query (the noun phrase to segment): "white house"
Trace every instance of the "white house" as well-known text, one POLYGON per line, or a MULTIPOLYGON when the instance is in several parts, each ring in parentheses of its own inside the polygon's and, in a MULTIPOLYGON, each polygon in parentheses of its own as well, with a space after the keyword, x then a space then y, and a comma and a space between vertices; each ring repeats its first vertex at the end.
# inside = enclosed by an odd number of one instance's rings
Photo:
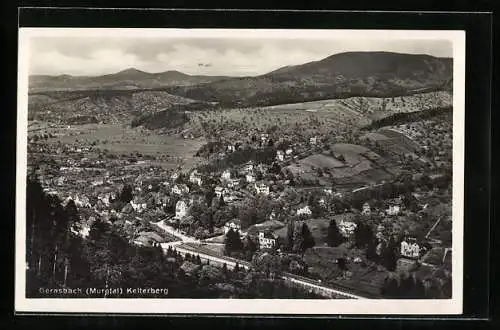
POLYGON ((247 162, 244 166, 244 168, 243 168, 246 173, 251 173, 254 169, 254 165, 252 161, 247 162))
POLYGON ((135 197, 130 203, 134 211, 139 212, 139 213, 143 211, 147 208, 147 204, 145 203, 143 199, 135 197))
POLYGON ((357 227, 356 223, 348 221, 344 221, 342 220, 338 225, 339 230, 342 235, 347 238, 353 237, 351 236, 354 235, 354 232, 357 227))
POLYGON ((311 145, 316 145, 317 143, 317 138, 315 135, 313 138, 312 136, 309 140, 309 141, 311 145))
POLYGON ((269 187, 269 186, 264 183, 255 183, 255 185, 254 186, 257 194, 269 195, 270 192, 269 187))
POLYGON ((246 181, 249 183, 252 183, 256 181, 256 179, 254 175, 252 174, 246 174, 245 179, 246 177, 246 181))
POLYGON ((234 231, 238 233, 240 233, 241 227, 241 221, 238 219, 234 219, 225 223, 224 228, 224 234, 227 234, 228 231, 232 229, 234 231))
POLYGON ((390 216, 394 216, 399 214, 401 211, 401 207, 398 205, 390 205, 388 209, 386 210, 386 214, 390 216))
POLYGON ((179 195, 185 194, 189 193, 189 187, 186 186, 188 185, 182 184, 176 184, 172 189, 172 193, 179 195))
POLYGON ((401 256, 413 259, 416 259, 420 257, 420 247, 415 238, 407 238, 401 242, 401 256))
POLYGON ((362 207, 362 214, 365 215, 369 215, 371 214, 371 210, 370 205, 366 202, 365 202, 362 207))
POLYGON ((276 238, 271 232, 267 231, 263 232, 259 232, 258 239, 259 237, 259 243, 260 249, 268 249, 273 248, 276 244, 276 238))
POLYGON ((95 180, 92 182, 92 186, 99 186, 104 184, 104 181, 102 179, 99 179, 95 180))
POLYGON ((312 213, 311 209, 310 209, 309 205, 305 205, 303 206, 298 208, 296 214, 299 215, 311 215, 312 213))
POLYGON ((267 144, 269 141, 269 134, 263 133, 261 135, 261 140, 262 144, 267 144))
POLYGON ((228 152, 234 152, 235 150, 235 146, 233 145, 228 145, 227 148, 228 152))
POLYGON ((219 197, 227 195, 228 191, 226 188, 219 186, 217 186, 214 191, 216 196, 219 197))
POLYGON ((194 184, 198 184, 196 185, 200 186, 202 185, 202 179, 200 174, 195 170, 190 175, 189 181, 194 184))
POLYGON ((189 208, 190 204, 190 201, 188 200, 180 200, 176 203, 175 212, 175 218, 177 219, 181 219, 185 217, 189 208))
POLYGON ((325 193, 329 195, 331 195, 333 192, 332 188, 325 188, 323 189, 324 193, 325 193))
POLYGON ((178 179, 180 175, 180 174, 179 172, 175 172, 173 173, 172 173, 171 177, 172 181, 174 181, 178 179))
POLYGON ((284 161, 284 157, 285 155, 283 151, 282 150, 278 150, 276 154, 276 159, 279 161, 284 161))
POLYGON ((287 156, 291 156, 293 152, 293 149, 289 148, 287 149, 286 149, 285 153, 287 156))
POLYGON ((228 170, 226 170, 222 173, 221 178, 223 180, 229 180, 231 177, 231 172, 228 170))
POLYGON ((240 180, 236 178, 232 179, 231 179, 227 182, 227 186, 230 188, 233 188, 238 186, 240 182, 240 180))
POLYGON ((73 233, 80 236, 84 238, 87 238, 89 235, 90 231, 90 227, 87 225, 82 225, 77 229, 76 229, 72 227, 70 229, 73 233))

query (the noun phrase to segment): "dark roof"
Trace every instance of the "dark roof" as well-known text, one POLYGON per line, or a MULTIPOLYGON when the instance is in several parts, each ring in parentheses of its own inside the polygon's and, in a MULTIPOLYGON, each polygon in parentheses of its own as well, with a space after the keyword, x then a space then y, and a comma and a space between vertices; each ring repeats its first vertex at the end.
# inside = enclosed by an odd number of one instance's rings
POLYGON ((267 231, 267 230, 263 232, 264 234, 264 238, 272 239, 276 239, 276 237, 271 231, 267 231))
POLYGON ((442 263, 443 258, 445 249, 441 247, 435 247, 430 250, 423 256, 422 261, 423 262, 434 265, 441 265, 442 263))

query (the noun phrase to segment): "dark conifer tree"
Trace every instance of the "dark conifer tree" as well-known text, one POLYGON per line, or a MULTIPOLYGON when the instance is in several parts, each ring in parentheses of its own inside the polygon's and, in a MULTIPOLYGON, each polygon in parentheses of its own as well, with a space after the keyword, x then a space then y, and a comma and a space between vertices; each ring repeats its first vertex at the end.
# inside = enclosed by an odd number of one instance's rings
POLYGON ((329 224, 327 236, 327 242, 328 246, 338 247, 344 240, 344 238, 341 234, 337 224, 335 220, 333 219, 332 219, 329 224))

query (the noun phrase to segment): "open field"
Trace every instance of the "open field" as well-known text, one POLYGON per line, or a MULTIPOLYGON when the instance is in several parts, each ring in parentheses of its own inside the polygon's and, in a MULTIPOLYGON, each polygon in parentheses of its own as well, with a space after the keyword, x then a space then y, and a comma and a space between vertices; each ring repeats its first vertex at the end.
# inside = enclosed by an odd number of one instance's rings
POLYGON ((384 158, 365 147, 352 144, 339 143, 332 145, 330 149, 334 156, 323 154, 315 154, 300 160, 286 167, 296 176, 306 180, 319 180, 321 185, 333 179, 337 184, 346 185, 353 184, 361 186, 378 182, 382 180, 390 179, 393 175, 392 171, 384 167, 389 164, 384 158), (322 176, 318 175, 318 170, 321 170, 322 176))
MULTIPOLYGON (((156 158, 152 162, 156 165, 171 166, 183 164, 184 167, 189 167, 202 160, 193 156, 196 152, 205 142, 204 138, 192 139, 184 139, 178 136, 166 135, 161 135, 139 128, 130 128, 118 125, 91 124, 67 127, 50 127, 46 126, 43 130, 54 135, 53 138, 48 139, 47 143, 62 143, 68 145, 92 145, 101 150, 107 150, 110 154, 121 155, 129 155, 139 153, 146 156, 152 156, 156 158)), ((145 165, 153 165, 148 160, 145 165)))

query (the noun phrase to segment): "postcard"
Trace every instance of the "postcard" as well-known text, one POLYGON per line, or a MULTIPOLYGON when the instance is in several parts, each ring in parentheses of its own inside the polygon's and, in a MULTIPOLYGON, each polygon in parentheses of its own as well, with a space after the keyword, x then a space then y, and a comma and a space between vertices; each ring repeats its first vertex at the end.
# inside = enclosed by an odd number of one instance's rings
POLYGON ((16 312, 174 314, 441 315, 461 314, 463 293, 463 223, 465 84, 465 31, 373 30, 175 29, 19 28, 15 305, 16 312))

